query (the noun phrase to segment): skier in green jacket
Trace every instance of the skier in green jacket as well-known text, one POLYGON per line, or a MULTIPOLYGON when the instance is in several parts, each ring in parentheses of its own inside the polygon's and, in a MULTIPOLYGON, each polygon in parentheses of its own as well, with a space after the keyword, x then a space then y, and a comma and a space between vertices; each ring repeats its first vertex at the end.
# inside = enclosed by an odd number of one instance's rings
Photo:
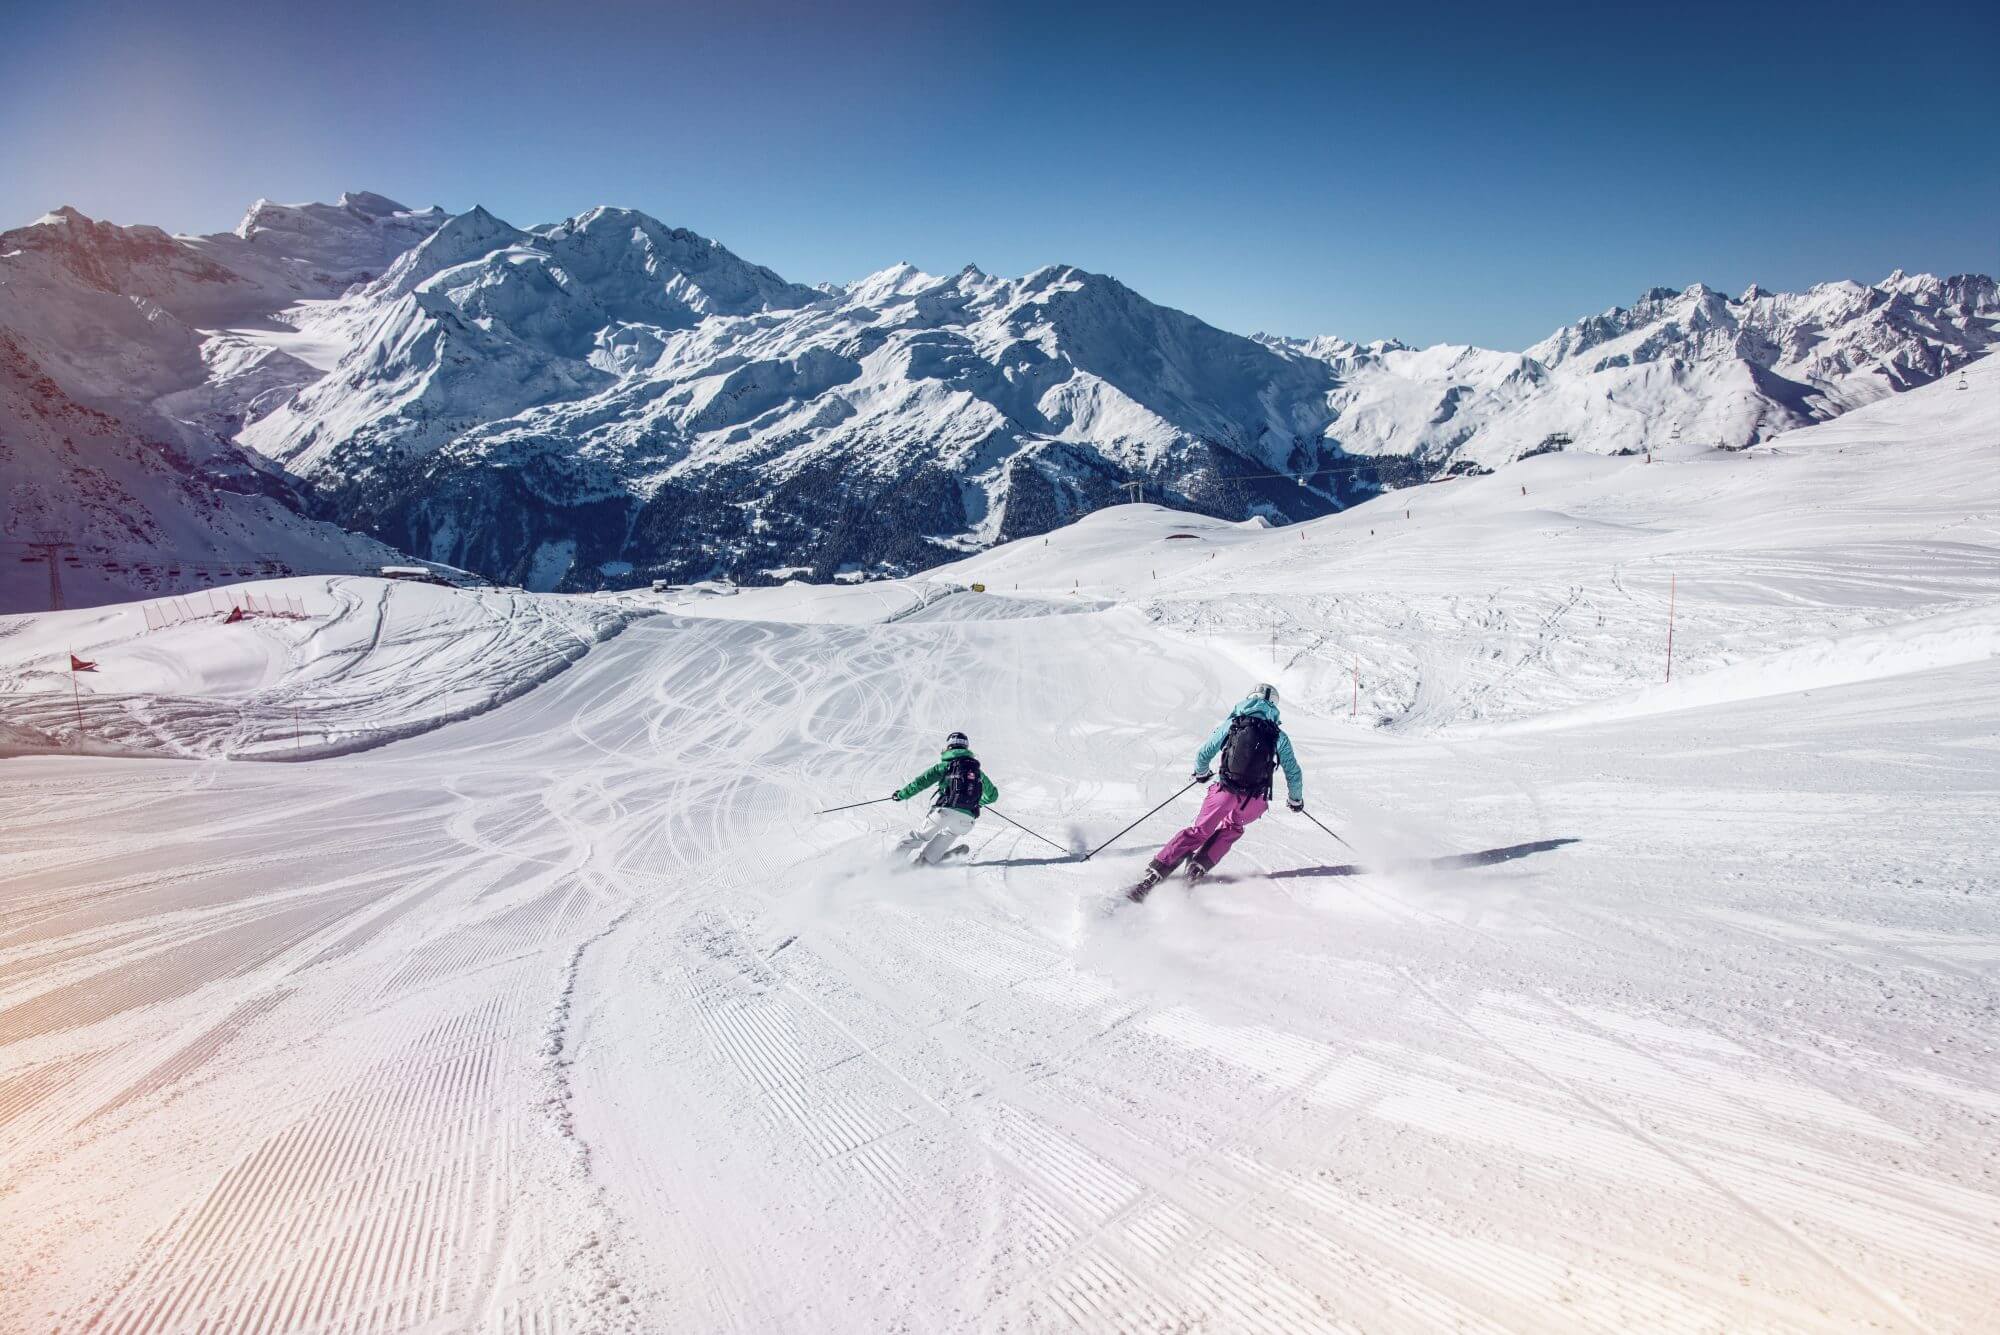
POLYGON ((996 803, 1000 791, 983 771, 963 732, 950 733, 938 762, 893 794, 895 800, 902 801, 933 786, 937 790, 926 822, 904 839, 898 850, 913 850, 912 865, 939 863, 952 854, 964 851, 966 846, 957 842, 970 832, 983 804, 996 803))

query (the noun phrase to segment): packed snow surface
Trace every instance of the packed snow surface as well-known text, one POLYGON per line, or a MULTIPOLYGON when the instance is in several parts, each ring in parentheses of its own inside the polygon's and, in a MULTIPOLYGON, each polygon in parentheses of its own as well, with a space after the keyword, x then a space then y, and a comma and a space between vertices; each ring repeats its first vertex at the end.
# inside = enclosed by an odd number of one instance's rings
POLYGON ((912 581, 570 598, 286 580, 313 619, 144 628, 136 609, 0 620, 6 715, 67 746, 56 654, 95 656, 82 744, 200 759, 31 755, 0 764, 0 1256, 0 1329, 1984 1331, 2000 1302, 1994 815, 2000 780, 2000 366, 1991 364, 1748 451, 1545 457, 1277 529, 1124 505, 912 581), (1199 741, 1257 679, 1277 682, 1313 813, 1343 840, 1280 808, 1256 823, 1210 883, 1103 911, 1195 802, 1178 797, 1199 741), (819 808, 882 797, 930 762, 950 729, 965 729, 1002 793, 956 864, 916 873, 889 861, 912 807, 819 808), (310 694, 353 725, 420 735, 293 765, 262 711, 310 694), (514 657, 541 685, 475 713, 445 687, 501 699, 514 657), (1087 863, 1074 858, 1162 800, 1167 809, 1087 863))

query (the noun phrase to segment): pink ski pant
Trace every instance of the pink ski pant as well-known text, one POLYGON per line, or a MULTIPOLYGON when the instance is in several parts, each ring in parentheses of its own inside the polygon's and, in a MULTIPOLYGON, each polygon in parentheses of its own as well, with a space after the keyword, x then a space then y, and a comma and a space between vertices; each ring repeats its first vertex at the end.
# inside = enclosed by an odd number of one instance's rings
POLYGON ((1199 853, 1202 862, 1211 867, 1218 863, 1241 836, 1246 826, 1260 817, 1268 807, 1267 798, 1235 794, 1218 782, 1211 785, 1195 822, 1171 838, 1153 860, 1156 865, 1170 871, 1191 855, 1199 853))

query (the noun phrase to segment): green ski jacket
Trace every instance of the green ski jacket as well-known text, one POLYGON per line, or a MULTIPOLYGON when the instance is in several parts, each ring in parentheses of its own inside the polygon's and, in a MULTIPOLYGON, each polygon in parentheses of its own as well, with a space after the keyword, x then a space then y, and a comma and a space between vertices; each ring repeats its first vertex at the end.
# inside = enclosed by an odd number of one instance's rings
MULTIPOLYGON (((962 748, 950 748, 941 753, 939 761, 893 794, 896 800, 901 801, 938 785, 944 775, 946 765, 954 759, 973 756, 970 751, 962 748)), ((990 805, 998 800, 999 790, 981 767, 981 805, 990 805)), ((976 816, 977 812, 966 812, 976 816)))

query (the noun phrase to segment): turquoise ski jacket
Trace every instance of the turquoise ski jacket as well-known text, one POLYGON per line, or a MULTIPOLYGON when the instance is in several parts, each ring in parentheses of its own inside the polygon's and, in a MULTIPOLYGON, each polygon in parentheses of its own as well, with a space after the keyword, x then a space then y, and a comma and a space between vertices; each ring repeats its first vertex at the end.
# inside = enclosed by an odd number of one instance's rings
MULTIPOLYGON (((1277 707, 1253 695, 1234 708, 1229 716, 1216 729, 1198 751, 1194 768, 1197 773, 1209 772, 1212 763, 1224 744, 1232 721, 1238 716, 1251 715, 1276 723, 1280 721, 1277 707)), ((1278 761, 1284 772, 1291 801, 1303 802, 1303 775, 1287 734, 1280 728, 1276 749, 1278 761)))

